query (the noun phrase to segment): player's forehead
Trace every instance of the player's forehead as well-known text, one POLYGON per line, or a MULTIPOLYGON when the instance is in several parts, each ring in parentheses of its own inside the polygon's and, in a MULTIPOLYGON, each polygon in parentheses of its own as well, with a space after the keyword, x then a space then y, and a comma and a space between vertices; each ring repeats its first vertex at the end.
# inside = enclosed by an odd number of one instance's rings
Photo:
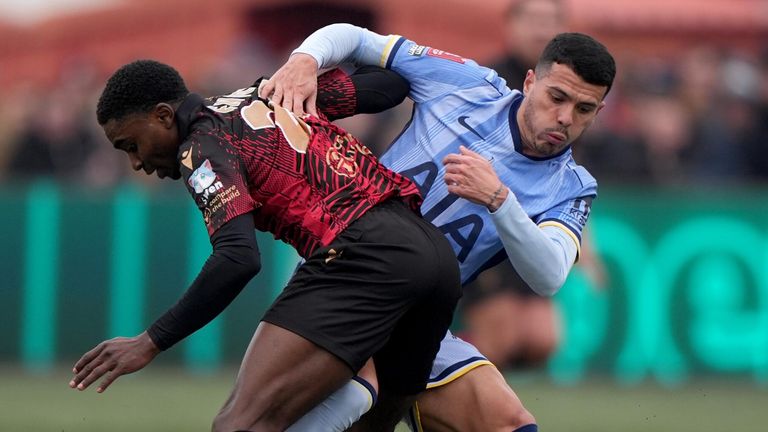
POLYGON ((117 142, 124 141, 127 139, 133 138, 138 128, 138 124, 141 120, 137 115, 128 115, 120 119, 111 119, 102 126, 108 140, 114 144, 117 142))
POLYGON ((541 79, 537 79, 537 83, 548 89, 562 92, 579 102, 589 103, 597 105, 601 102, 608 87, 588 83, 571 69, 569 66, 556 63, 552 63, 549 72, 541 77, 541 79))

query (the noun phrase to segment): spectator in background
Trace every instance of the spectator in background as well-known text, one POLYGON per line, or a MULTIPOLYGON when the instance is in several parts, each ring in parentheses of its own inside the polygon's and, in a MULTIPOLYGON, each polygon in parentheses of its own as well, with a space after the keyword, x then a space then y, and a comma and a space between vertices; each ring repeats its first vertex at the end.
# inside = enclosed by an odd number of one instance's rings
POLYGON ((505 16, 506 22, 504 31, 506 51, 504 56, 490 63, 490 67, 498 72, 500 76, 506 80, 509 88, 516 89, 521 89, 528 70, 535 66, 542 51, 553 36, 566 30, 566 13, 562 0, 514 0, 510 3, 505 16))
POLYGON ((742 130, 749 128, 748 112, 749 106, 744 103, 749 94, 753 94, 756 80, 749 66, 710 47, 697 47, 687 52, 681 59, 678 79, 680 83, 678 94, 667 95, 671 102, 679 104, 688 118, 682 126, 689 136, 679 154, 683 159, 680 170, 688 174, 687 182, 723 182, 743 178, 747 170, 744 159, 742 130))
POLYGON ((768 154, 761 143, 759 112, 760 96, 760 75, 757 63, 732 51, 720 51, 707 46, 700 46, 686 52, 674 62, 654 57, 636 58, 624 68, 626 72, 616 87, 610 110, 589 130, 578 149, 578 160, 593 167, 597 178, 616 183, 664 186, 676 186, 726 184, 758 179, 766 173, 768 154))
POLYGON ((60 92, 56 92, 36 103, 27 122, 28 126, 17 136, 9 163, 10 172, 14 177, 27 178, 39 176, 54 176, 60 179, 71 179, 77 175, 81 165, 93 148, 84 128, 84 123, 79 120, 80 111, 72 108, 66 95, 60 92))
POLYGON ((754 124, 754 130, 746 136, 747 142, 746 154, 750 172, 749 173, 753 178, 764 181, 768 180, 768 146, 765 145, 765 137, 768 136, 768 46, 767 44, 761 56, 758 60, 757 71, 757 80, 755 96, 753 116, 754 124))
POLYGON ((94 120, 95 111, 91 106, 95 101, 98 84, 94 68, 90 63, 76 59, 62 68, 59 78, 50 88, 19 91, 17 99, 5 105, 14 124, 0 125, 0 129, 9 134, 3 138, 2 150, 5 168, 8 175, 17 180, 33 180, 38 177, 47 177, 66 182, 83 183, 93 186, 102 186, 116 183, 127 172, 113 151, 103 152, 106 141, 94 120))

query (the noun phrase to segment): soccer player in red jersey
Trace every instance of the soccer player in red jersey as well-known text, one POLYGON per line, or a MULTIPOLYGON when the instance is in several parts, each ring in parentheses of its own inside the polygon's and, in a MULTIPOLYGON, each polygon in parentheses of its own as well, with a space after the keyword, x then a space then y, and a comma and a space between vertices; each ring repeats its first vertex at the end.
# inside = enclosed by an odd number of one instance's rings
MULTIPOLYGON (((373 411, 404 413, 426 384, 434 357, 449 325, 460 291, 459 273, 454 252, 442 233, 417 213, 421 198, 414 183, 384 167, 359 141, 330 122, 337 117, 382 110, 402 101, 409 89, 384 95, 382 104, 365 97, 358 100, 333 85, 355 85, 329 76, 318 99, 321 114, 301 118, 256 96, 258 84, 209 100, 188 91, 180 75, 170 66, 147 60, 126 64, 109 79, 98 103, 97 118, 114 147, 127 153, 134 170, 182 180, 201 211, 214 250, 184 296, 144 332, 136 337, 112 339, 99 344, 76 363, 70 386, 82 390, 104 376, 96 391, 102 392, 119 376, 142 369, 158 354, 211 321, 224 309, 261 268, 254 229, 266 231, 295 247, 305 261, 261 320, 245 355, 233 391, 212 425, 215 431, 257 430, 270 431, 285 430, 326 397, 340 389, 373 357, 380 382, 378 401, 373 411)), ((385 78, 400 80, 396 74, 380 71, 385 78)), ((377 425, 383 430, 391 429, 395 423, 377 425)))

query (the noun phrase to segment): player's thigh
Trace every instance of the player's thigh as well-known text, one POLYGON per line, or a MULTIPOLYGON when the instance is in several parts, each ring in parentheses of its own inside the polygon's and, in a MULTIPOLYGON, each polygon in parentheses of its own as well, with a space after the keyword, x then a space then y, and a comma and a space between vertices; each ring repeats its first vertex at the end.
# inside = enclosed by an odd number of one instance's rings
POLYGON ((263 321, 257 329, 244 356, 233 391, 216 420, 222 430, 248 429, 262 420, 272 425, 288 426, 353 377, 353 371, 342 360, 308 340, 290 331, 263 321))
POLYGON ((494 366, 484 365, 473 369, 450 383, 430 389, 418 397, 418 410, 424 430, 438 432, 449 431, 472 432, 511 431, 527 424, 535 423, 533 416, 527 411, 518 397, 507 384, 503 376, 494 366))

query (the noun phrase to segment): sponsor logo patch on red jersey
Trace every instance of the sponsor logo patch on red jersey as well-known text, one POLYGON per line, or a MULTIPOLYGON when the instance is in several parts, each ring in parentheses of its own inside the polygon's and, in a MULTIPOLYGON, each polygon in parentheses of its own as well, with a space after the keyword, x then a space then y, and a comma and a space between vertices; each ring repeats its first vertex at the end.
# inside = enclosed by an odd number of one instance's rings
POLYGON ((461 57, 457 55, 441 50, 433 48, 428 48, 427 55, 444 59, 452 61, 463 64, 465 63, 465 60, 461 57))

